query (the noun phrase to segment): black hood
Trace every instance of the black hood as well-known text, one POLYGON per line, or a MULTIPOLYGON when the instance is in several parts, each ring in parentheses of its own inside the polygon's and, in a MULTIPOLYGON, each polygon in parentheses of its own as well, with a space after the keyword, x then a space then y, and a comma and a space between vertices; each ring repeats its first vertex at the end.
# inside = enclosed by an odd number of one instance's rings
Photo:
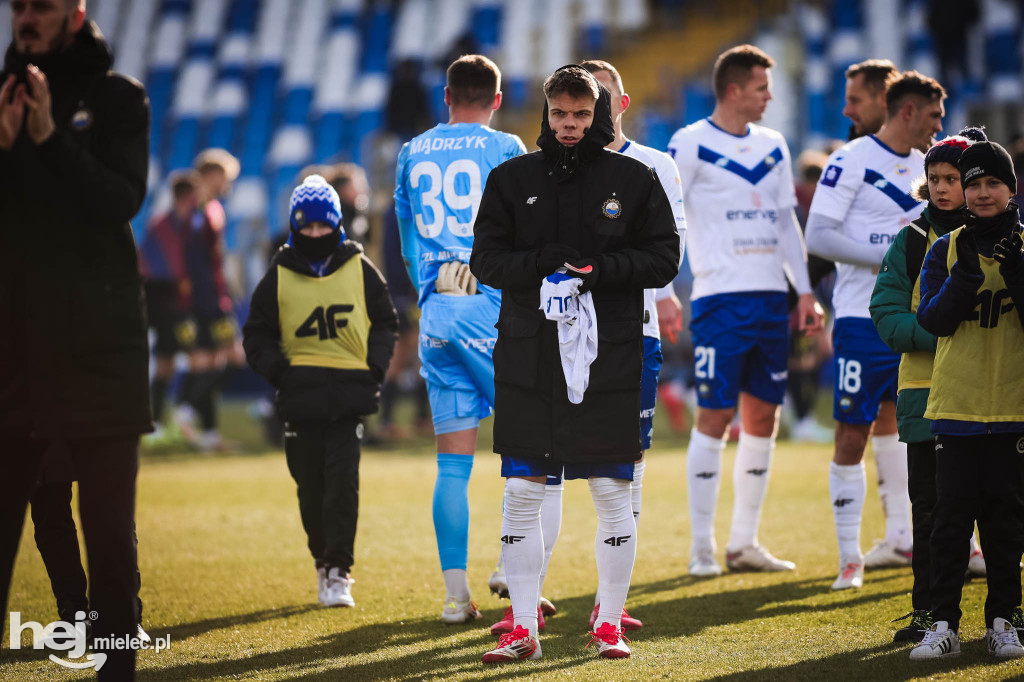
POLYGON ((5 56, 4 69, 6 73, 22 73, 30 62, 35 65, 44 72, 51 83, 61 83, 74 80, 82 76, 95 73, 105 73, 111 68, 113 61, 112 53, 97 25, 87 20, 66 48, 48 54, 26 56, 16 52, 13 40, 9 46, 5 56))
POLYGON ((573 147, 566 147, 558 142, 548 122, 548 108, 546 97, 543 109, 540 135, 537 140, 538 145, 548 159, 563 160, 563 165, 573 169, 578 163, 587 163, 598 157, 604 148, 615 139, 614 125, 611 115, 610 92, 595 79, 599 90, 599 94, 595 107, 593 124, 588 128, 579 143, 573 147))

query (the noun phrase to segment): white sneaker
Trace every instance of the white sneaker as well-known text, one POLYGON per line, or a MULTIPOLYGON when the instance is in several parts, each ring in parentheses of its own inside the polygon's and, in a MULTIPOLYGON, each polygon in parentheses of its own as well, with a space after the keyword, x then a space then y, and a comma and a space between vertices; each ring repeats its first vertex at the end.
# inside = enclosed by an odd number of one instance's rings
POLYGON ((690 575, 702 577, 718 576, 722 574, 722 569, 714 555, 714 546, 695 546, 691 548, 691 557, 689 565, 689 571, 690 575))
POLYGON ((911 566, 912 562, 912 549, 902 550, 884 540, 878 540, 874 545, 864 556, 864 567, 870 569, 911 566))
POLYGON ((987 629, 985 638, 989 653, 998 658, 1018 658, 1024 656, 1024 647, 1019 640, 1016 628, 1003 618, 995 618, 993 622, 993 628, 987 629))
POLYGON ((337 607, 354 607, 354 600, 351 594, 351 586, 354 581, 347 573, 341 573, 339 568, 335 567, 328 568, 324 598, 320 601, 324 606, 337 607))
POLYGON ((148 644, 152 642, 151 638, 140 623, 137 626, 137 630, 136 635, 138 640, 143 643, 148 644))
POLYGON ((491 592, 501 598, 508 598, 509 594, 504 570, 503 561, 499 558, 498 562, 488 581, 488 586, 491 592))
POLYGON ((518 625, 514 630, 501 636, 497 646, 492 650, 485 653, 481 660, 485 663, 497 663, 521 660, 537 660, 542 658, 542 652, 538 637, 529 635, 526 629, 518 625))
POLYGON ((327 566, 322 566, 317 568, 318 582, 318 601, 322 604, 324 604, 326 599, 327 581, 327 566))
POLYGON ((816 443, 825 443, 832 442, 834 438, 834 430, 819 424, 813 416, 809 415, 804 418, 794 423, 790 429, 790 440, 797 442, 816 443))
MULTIPOLYGON (((955 631, 948 629, 948 621, 938 621, 927 630, 921 643, 912 649, 910 655, 910 660, 923 660, 947 657, 955 657, 960 655, 960 643, 958 635, 955 631)), ((1016 639, 1015 630, 1013 639, 1016 639)))
POLYGON ((726 566, 731 571, 773 572, 790 571, 795 569, 795 563, 776 558, 762 546, 758 544, 742 548, 736 551, 726 551, 726 566))
POLYGON ((197 416, 193 407, 186 403, 177 405, 173 413, 173 418, 174 422, 184 439, 194 446, 200 447, 200 433, 196 426, 197 416))
POLYGON ((475 604, 472 600, 462 601, 450 596, 446 598, 446 604, 443 610, 441 617, 442 622, 449 624, 459 624, 482 618, 482 615, 475 604))
POLYGON ((855 558, 840 558, 839 574, 831 589, 836 590, 849 589, 854 588, 858 589, 863 587, 864 561, 859 557, 855 558))
POLYGON ((594 631, 590 632, 591 640, 584 648, 588 648, 592 643, 597 642, 597 649, 599 657, 606 658, 625 658, 631 655, 630 649, 626 643, 630 640, 625 638, 622 629, 616 628, 612 623, 604 622, 594 631))
POLYGON ((977 548, 970 556, 965 578, 985 578, 987 575, 986 565, 982 551, 977 548))

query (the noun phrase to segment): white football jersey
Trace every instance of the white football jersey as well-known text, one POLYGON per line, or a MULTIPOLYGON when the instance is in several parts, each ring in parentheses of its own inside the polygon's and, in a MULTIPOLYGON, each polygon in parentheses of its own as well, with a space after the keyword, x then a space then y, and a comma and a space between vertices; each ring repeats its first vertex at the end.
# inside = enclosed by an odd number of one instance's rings
POLYGON ((780 245, 780 215, 796 206, 796 200, 789 149, 782 135, 775 130, 752 124, 744 136, 732 135, 705 119, 678 130, 672 137, 668 149, 678 168, 683 190, 687 229, 687 249, 694 278, 691 299, 695 300, 706 296, 741 291, 788 291, 780 245))
MULTIPOLYGON (((889 246, 902 228, 918 217, 926 205, 911 196, 912 183, 924 173, 924 154, 913 148, 908 155, 897 154, 871 134, 847 143, 831 155, 815 191, 809 212, 842 222, 845 236, 860 243, 889 246)), ((833 298, 836 318, 847 317, 870 318, 869 304, 879 267, 872 268, 837 262, 837 275, 833 298)))
MULTIPOLYGON (((618 152, 639 160, 655 170, 670 202, 680 240, 680 258, 682 258, 685 245, 686 223, 681 182, 678 171, 671 157, 665 153, 629 140, 618 152)), ((643 335, 649 337, 660 338, 659 322, 656 301, 656 289, 646 289, 644 293, 645 319, 643 326, 643 335)))

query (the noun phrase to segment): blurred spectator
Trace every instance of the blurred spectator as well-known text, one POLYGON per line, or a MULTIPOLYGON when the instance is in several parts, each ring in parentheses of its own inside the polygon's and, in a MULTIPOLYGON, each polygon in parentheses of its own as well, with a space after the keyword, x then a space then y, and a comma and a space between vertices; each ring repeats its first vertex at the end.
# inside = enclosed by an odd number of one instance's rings
POLYGON ((203 218, 197 225, 192 225, 185 243, 185 263, 191 285, 190 310, 196 326, 195 343, 189 354, 189 368, 182 382, 181 400, 175 415, 177 424, 186 438, 201 450, 208 451, 227 447, 218 430, 217 398, 226 369, 237 370, 246 364, 224 272, 225 247, 224 242, 225 212, 220 200, 226 196, 239 172, 239 161, 224 149, 207 149, 197 156, 194 165, 199 177, 198 192, 199 208, 203 218))
POLYGON ((373 240, 369 233, 370 225, 367 214, 370 204, 370 188, 365 170, 359 164, 345 162, 334 165, 328 181, 336 190, 340 198, 342 213, 342 225, 348 237, 365 245, 373 240))
POLYGON ((151 381, 151 398, 156 431, 145 438, 150 441, 161 440, 165 435, 162 423, 168 385, 173 377, 175 354, 190 351, 195 341, 196 327, 190 316, 191 300, 191 285, 185 261, 185 243, 192 231, 201 228, 204 216, 198 209, 199 187, 199 174, 191 170, 172 173, 169 179, 173 205, 166 213, 155 216, 147 227, 140 249, 140 265, 146 296, 148 324, 155 331, 155 341, 152 351, 155 357, 155 369, 151 381))
POLYGON ((939 79, 949 91, 956 92, 968 72, 967 61, 967 33, 980 17, 980 3, 976 0, 930 0, 927 21, 940 69, 939 79))
POLYGON ((385 121, 387 129, 399 137, 404 143, 429 125, 432 121, 426 90, 420 80, 420 64, 415 60, 407 59, 396 64, 393 70, 391 84, 387 97, 385 121))

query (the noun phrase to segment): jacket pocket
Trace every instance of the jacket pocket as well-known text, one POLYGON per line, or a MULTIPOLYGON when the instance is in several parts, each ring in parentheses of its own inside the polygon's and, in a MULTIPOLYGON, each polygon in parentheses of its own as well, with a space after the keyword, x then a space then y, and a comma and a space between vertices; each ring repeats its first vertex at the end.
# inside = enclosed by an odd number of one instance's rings
POLYGON ((522 387, 535 387, 537 383, 538 366, 540 357, 541 331, 544 320, 515 317, 499 318, 497 325, 498 335, 493 354, 495 381, 522 387))
POLYGON ((642 325, 637 321, 624 321, 602 322, 598 317, 598 354, 590 369, 590 380, 588 391, 623 390, 639 390, 640 386, 643 358, 642 325))
POLYGON ((619 219, 598 218, 595 225, 595 230, 598 234, 606 236, 619 237, 626 235, 629 225, 625 220, 619 219))

